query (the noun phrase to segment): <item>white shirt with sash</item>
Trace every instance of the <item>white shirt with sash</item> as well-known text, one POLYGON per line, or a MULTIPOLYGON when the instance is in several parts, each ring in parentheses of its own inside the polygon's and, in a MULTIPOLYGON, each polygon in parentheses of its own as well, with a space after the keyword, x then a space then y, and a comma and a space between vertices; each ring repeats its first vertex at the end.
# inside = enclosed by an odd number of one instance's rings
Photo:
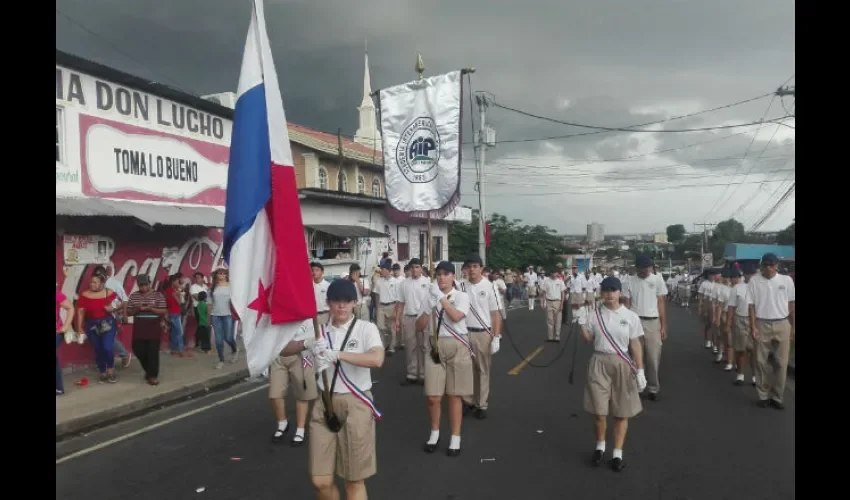
POLYGON ((584 316, 579 318, 579 322, 593 339, 594 350, 599 353, 610 354, 615 354, 628 363, 634 372, 638 370, 628 353, 629 342, 644 335, 644 331, 640 319, 636 313, 621 305, 617 309, 612 311, 607 307, 600 307, 584 316))
POLYGON ((482 278, 476 285, 467 280, 462 280, 460 284, 462 290, 468 295, 470 304, 470 310, 466 317, 466 325, 467 329, 483 330, 492 336, 492 323, 491 312, 500 312, 500 307, 493 284, 486 278, 482 278))

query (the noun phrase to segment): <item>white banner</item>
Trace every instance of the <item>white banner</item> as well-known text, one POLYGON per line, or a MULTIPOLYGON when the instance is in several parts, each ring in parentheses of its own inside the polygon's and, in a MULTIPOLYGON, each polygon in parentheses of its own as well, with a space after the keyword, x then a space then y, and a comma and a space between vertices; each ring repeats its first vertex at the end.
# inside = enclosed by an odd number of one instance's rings
POLYGON ((385 168, 385 188, 388 201, 394 209, 420 217, 430 216, 441 219, 452 210, 459 201, 461 154, 460 140, 461 129, 462 89, 461 70, 442 75, 436 76, 380 90, 380 116, 385 168))

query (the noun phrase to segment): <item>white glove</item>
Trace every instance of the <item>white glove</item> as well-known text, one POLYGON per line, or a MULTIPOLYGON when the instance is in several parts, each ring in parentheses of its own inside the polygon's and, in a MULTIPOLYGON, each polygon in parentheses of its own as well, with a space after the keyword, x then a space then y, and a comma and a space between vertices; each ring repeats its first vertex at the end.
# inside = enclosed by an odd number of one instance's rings
POLYGON ((320 373, 328 369, 331 365, 331 363, 327 361, 322 358, 314 358, 315 361, 314 366, 315 373, 320 373))
POLYGON ((303 341, 303 346, 305 350, 311 350, 313 347, 316 341, 315 337, 311 336, 307 336, 303 341))
POLYGON ((320 361, 324 361, 330 364, 332 364, 338 361, 338 356, 339 352, 331 349, 327 349, 322 352, 318 355, 318 359, 320 359, 320 361))
MULTIPOLYGON (((324 337, 317 339, 312 339, 311 345, 309 349, 314 356, 318 357, 324 352, 328 350, 328 344, 326 339, 324 337)), ((305 340, 305 347, 307 347, 307 344, 305 340)))
POLYGON ((644 371, 643 369, 639 369, 636 375, 639 392, 642 392, 646 387, 647 386, 647 382, 644 371))
POLYGON ((500 346, 500 337, 493 337, 491 341, 491 345, 490 352, 491 350, 491 355, 493 355, 499 352, 500 346))
POLYGON ((436 282, 431 285, 429 290, 430 296, 435 302, 439 302, 445 295, 440 289, 438 284, 436 282))

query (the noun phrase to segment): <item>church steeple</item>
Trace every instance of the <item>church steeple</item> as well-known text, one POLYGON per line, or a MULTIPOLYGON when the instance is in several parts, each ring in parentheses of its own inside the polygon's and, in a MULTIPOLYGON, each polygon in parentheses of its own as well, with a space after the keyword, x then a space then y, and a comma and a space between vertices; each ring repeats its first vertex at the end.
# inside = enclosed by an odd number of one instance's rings
POLYGON ((363 96, 360 106, 358 107, 359 117, 359 125, 353 141, 379 150, 381 149, 381 139, 376 123, 376 110, 371 96, 372 92, 371 81, 368 58, 368 51, 366 50, 364 56, 364 64, 363 96))

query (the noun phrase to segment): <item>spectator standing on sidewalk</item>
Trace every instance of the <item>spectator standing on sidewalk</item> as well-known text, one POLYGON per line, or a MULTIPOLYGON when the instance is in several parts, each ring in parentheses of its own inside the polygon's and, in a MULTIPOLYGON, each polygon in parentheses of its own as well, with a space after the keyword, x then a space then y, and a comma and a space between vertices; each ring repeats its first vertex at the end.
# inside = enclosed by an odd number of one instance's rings
POLYGON ((116 337, 114 343, 114 353, 122 359, 122 367, 127 368, 132 360, 132 354, 125 347, 118 337, 122 325, 126 320, 126 309, 125 305, 128 299, 127 295, 122 282, 112 276, 106 267, 102 265, 97 265, 94 269, 94 274, 98 274, 103 276, 106 288, 112 291, 117 295, 117 299, 112 303, 116 309, 113 315, 116 320, 116 337))
POLYGON ((114 372, 114 342, 117 330, 115 318, 111 315, 115 310, 112 304, 117 297, 116 293, 105 288, 105 277, 101 274, 94 274, 91 279, 89 289, 82 292, 77 302, 76 320, 78 332, 85 333, 92 344, 95 351, 98 370, 100 374, 100 382, 117 383, 117 378, 114 372))
POLYGON ((222 369, 224 361, 224 342, 228 344, 232 351, 231 362, 235 363, 238 358, 238 348, 234 338, 234 322, 231 310, 231 292, 229 280, 229 272, 225 269, 221 268, 216 270, 213 281, 213 286, 211 291, 212 299, 211 321, 215 338, 215 342, 219 360, 216 369, 222 369))
POLYGON ((191 353, 184 351, 184 335, 182 321, 182 305, 184 296, 179 284, 180 276, 176 274, 169 277, 169 284, 164 293, 167 305, 168 321, 170 328, 170 340, 171 354, 175 356, 184 357, 192 357, 191 353))
POLYGON ((168 314, 168 308, 166 300, 163 294, 152 289, 150 279, 147 275, 139 275, 136 282, 139 290, 130 295, 127 305, 127 313, 134 318, 132 347, 145 373, 145 379, 150 385, 154 386, 159 384, 160 355, 159 350, 162 318, 168 314))
POLYGON ((197 321, 196 342, 196 347, 203 352, 208 354, 211 350, 209 322, 207 322, 207 327, 204 334, 201 330, 201 325, 199 313, 199 303, 207 299, 201 300, 199 297, 200 293, 204 292, 207 298, 209 294, 209 290, 206 284, 203 273, 196 272, 193 277, 194 281, 190 287, 189 291, 191 299, 194 315, 197 321))
POLYGON ((64 394, 64 387, 62 373, 58 357, 58 349, 64 339, 64 334, 68 331, 71 326, 74 315, 74 311, 73 306, 70 301, 58 288, 57 282, 56 299, 56 347, 57 351, 56 358, 56 395, 60 395, 64 394), (63 321, 60 312, 61 310, 65 310, 66 314, 63 321))

